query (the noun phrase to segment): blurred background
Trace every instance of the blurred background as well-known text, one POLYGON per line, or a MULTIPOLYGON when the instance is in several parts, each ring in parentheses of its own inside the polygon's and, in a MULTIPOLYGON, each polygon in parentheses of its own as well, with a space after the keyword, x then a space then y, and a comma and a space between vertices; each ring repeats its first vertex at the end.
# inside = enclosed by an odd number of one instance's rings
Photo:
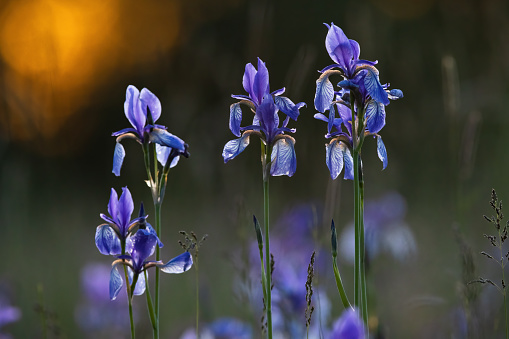
MULTIPOLYGON (((388 338, 466 337, 464 327, 481 335, 503 333, 502 299, 493 286, 464 285, 479 275, 500 282, 501 269, 478 252, 492 248, 483 235, 494 230, 481 216, 494 214, 488 204, 493 187, 502 200, 509 199, 508 109, 509 85, 509 2, 501 0, 433 0, 255 1, 251 0, 133 1, 4 0, 0 2, 0 252, 0 307, 16 306, 15 321, 0 328, 0 333, 9 333, 16 338, 41 338, 45 326, 50 338, 122 337, 127 308, 106 306, 95 311, 90 284, 108 274, 111 258, 99 254, 94 244, 95 227, 102 223, 98 213, 106 213, 110 188, 130 187, 136 206, 143 200, 150 218, 153 213, 140 147, 135 142, 124 142, 127 154, 120 178, 111 173, 114 139, 110 133, 130 126, 123 112, 126 88, 129 84, 148 88, 159 97, 163 108, 160 122, 189 144, 191 155, 171 171, 163 212, 162 256, 165 261, 181 253, 179 230, 210 235, 200 251, 201 320, 206 323, 223 316, 236 316, 252 326, 254 337, 259 337, 260 312, 249 315, 234 292, 239 265, 235 252, 255 240, 251 215, 263 216, 261 170, 257 141, 235 160, 224 165, 221 154, 224 144, 234 137, 228 127, 230 94, 244 94, 242 80, 245 64, 260 57, 269 68, 271 91, 285 86, 288 98, 308 103, 297 121, 289 124, 296 129, 298 168, 295 176, 271 178, 271 217, 274 222, 300 205, 318 211, 313 218, 314 236, 308 239, 315 250, 323 249, 325 266, 330 268, 330 217, 334 217, 340 238, 352 223, 352 182, 331 179, 324 160, 325 124, 313 119, 316 71, 332 63, 325 49, 326 22, 340 26, 348 37, 360 43, 362 59, 377 60, 381 82, 403 90, 405 97, 387 107, 387 125, 381 132, 388 152, 389 166, 382 173, 374 142, 367 140, 363 152, 366 201, 383 201, 387 194, 397 194, 405 225, 407 252, 382 253, 373 259, 370 268, 373 319, 388 338), (97 316, 106 309, 116 317, 97 316), (114 336, 102 327, 117 331, 114 336)), ((162 338, 177 338, 194 323, 195 270, 182 275, 162 277, 162 338)), ((326 328, 343 310, 332 279, 325 273, 319 281, 330 297, 331 309, 326 328)), ((149 336, 149 321, 145 311, 145 298, 136 297, 139 337, 149 336)), ((353 269, 344 255, 340 260, 340 270, 350 292, 353 269)), ((285 265, 285 258, 276 258, 276 269, 285 265)), ((306 268, 311 252, 301 266, 306 268)))

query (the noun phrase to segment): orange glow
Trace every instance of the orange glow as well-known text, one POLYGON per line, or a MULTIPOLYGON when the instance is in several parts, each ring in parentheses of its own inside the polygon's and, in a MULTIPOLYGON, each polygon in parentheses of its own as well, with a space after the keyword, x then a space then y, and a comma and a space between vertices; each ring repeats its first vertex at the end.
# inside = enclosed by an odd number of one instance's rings
MULTIPOLYGON (((3 75, 7 112, 0 111, 0 117, 2 134, 13 140, 47 139, 56 138, 60 130, 68 124, 69 117, 87 103, 96 87, 107 82, 109 77, 120 72, 128 74, 135 66, 149 63, 156 58, 166 54, 175 44, 178 36, 180 23, 180 10, 177 1, 160 2, 156 1, 106 0, 101 1, 83 0, 25 0, 9 2, 0 15, 0 56, 7 67, 3 75)), ((122 102, 118 107, 122 111, 122 102)))

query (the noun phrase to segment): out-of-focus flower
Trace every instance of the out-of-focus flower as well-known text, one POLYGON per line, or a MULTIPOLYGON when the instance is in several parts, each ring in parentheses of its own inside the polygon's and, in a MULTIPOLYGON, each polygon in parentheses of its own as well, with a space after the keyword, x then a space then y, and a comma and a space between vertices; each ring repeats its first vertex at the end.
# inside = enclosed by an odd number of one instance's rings
POLYGON ((159 240, 156 235, 144 229, 139 229, 135 234, 127 239, 126 248, 128 254, 118 256, 118 259, 113 262, 110 277, 110 299, 114 300, 120 291, 123 284, 123 280, 116 266, 123 265, 127 266, 129 275, 130 285, 134 285, 134 289, 131 291, 131 295, 140 295, 144 293, 146 286, 146 280, 142 273, 150 267, 158 267, 162 272, 177 274, 183 273, 190 269, 193 263, 191 255, 187 251, 180 255, 172 259, 166 264, 160 261, 152 261, 146 260, 152 255, 159 240))
MULTIPOLYGON (((203 326, 200 332, 200 339, 249 339, 253 338, 252 330, 251 326, 238 319, 230 317, 223 317, 203 326)), ((195 329, 191 328, 183 333, 180 339, 197 339, 195 329)))
POLYGON ((167 131, 167 127, 155 124, 161 114, 161 104, 158 98, 151 92, 144 87, 141 92, 134 86, 130 85, 127 89, 126 94, 126 100, 124 104, 125 115, 133 127, 124 129, 113 133, 112 136, 118 137, 114 153, 113 168, 112 172, 119 177, 125 154, 125 150, 120 142, 127 137, 135 140, 141 144, 152 142, 170 149, 166 158, 167 159, 169 154, 174 154, 170 165, 176 166, 173 162, 173 158, 183 155, 187 157, 189 155, 187 151, 188 145, 181 139, 167 131))
POLYGON ((329 336, 330 339, 365 339, 366 337, 365 326, 357 311, 353 309, 346 309, 338 320, 334 323, 332 331, 329 336))
MULTIPOLYGON (((417 251, 417 246, 412 232, 404 220, 406 212, 406 203, 404 198, 398 193, 392 192, 386 194, 379 199, 374 201, 367 201, 365 205, 364 219, 365 231, 365 240, 367 259, 371 260, 382 252, 387 252, 392 255, 395 259, 402 261, 411 257, 417 251)), ((340 239, 340 247, 343 256, 353 263, 354 259, 354 227, 351 223, 342 233, 340 239)))
POLYGON ((11 305, 6 295, 5 296, 0 294, 0 338, 8 339, 12 337, 3 331, 3 327, 11 323, 17 322, 22 316, 21 310, 17 307, 11 305))

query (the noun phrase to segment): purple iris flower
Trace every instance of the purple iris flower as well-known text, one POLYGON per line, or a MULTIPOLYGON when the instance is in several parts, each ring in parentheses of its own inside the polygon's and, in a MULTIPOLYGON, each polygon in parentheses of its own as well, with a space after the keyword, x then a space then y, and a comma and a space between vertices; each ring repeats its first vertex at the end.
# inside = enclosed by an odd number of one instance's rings
POLYGON ((135 234, 127 239, 126 249, 128 254, 119 256, 113 263, 110 275, 110 299, 114 300, 120 291, 123 284, 123 280, 117 268, 120 265, 126 265, 128 269, 130 284, 135 284, 134 288, 131 292, 131 295, 140 295, 144 293, 146 286, 146 281, 143 275, 139 277, 144 271, 151 267, 158 267, 162 272, 177 274, 183 273, 190 269, 193 263, 192 257, 188 251, 172 259, 166 264, 160 261, 149 261, 148 258, 154 254, 155 248, 159 241, 158 237, 145 229, 139 229, 135 234))
POLYGON ((366 333, 364 324, 357 311, 353 309, 346 309, 338 320, 334 323, 332 331, 329 336, 329 338, 334 339, 366 339, 366 333))
POLYGON ((289 98, 279 96, 286 90, 284 88, 270 93, 269 74, 264 62, 258 58, 258 70, 250 63, 246 65, 243 81, 243 85, 248 95, 232 95, 233 98, 242 100, 230 106, 230 118, 229 127, 233 134, 240 138, 229 141, 225 146, 222 153, 225 163, 239 155, 249 144, 251 134, 257 135, 268 148, 272 149, 270 175, 275 176, 286 175, 291 176, 295 173, 297 164, 294 146, 295 138, 283 133, 294 133, 295 129, 287 128, 290 118, 297 121, 299 110, 305 103, 294 104, 289 98), (246 127, 241 127, 242 113, 241 104, 246 105, 255 114, 252 124, 246 127), (282 112, 287 116, 281 124, 278 111, 282 112))
MULTIPOLYGON (((121 254, 121 244, 125 242, 131 232, 137 227, 147 229, 148 232, 157 235, 152 226, 145 221, 147 217, 144 213, 142 204, 139 217, 132 220, 130 219, 134 209, 134 204, 129 188, 125 187, 122 190, 122 194, 119 199, 117 193, 112 187, 108 207, 108 212, 110 216, 101 213, 100 216, 107 223, 99 225, 96 230, 95 241, 97 247, 102 254, 107 255, 116 255, 121 254)), ((159 243, 159 247, 163 247, 163 243, 159 243)))
POLYGON ((114 153, 113 168, 112 172, 119 177, 122 165, 125 155, 125 151, 120 141, 126 138, 131 138, 142 144, 153 142, 172 149, 178 152, 176 156, 181 155, 188 156, 187 150, 188 146, 183 140, 172 134, 167 131, 165 126, 155 124, 161 114, 161 104, 158 98, 151 92, 145 88, 140 91, 134 86, 130 85, 127 89, 126 94, 126 100, 124 104, 125 115, 133 127, 124 129, 113 133, 112 136, 118 137, 114 153))
POLYGON ((343 31, 333 24, 327 25, 328 31, 325 43, 328 52, 331 58, 335 63, 323 69, 319 78, 316 82, 315 107, 320 113, 315 114, 315 118, 328 123, 328 132, 325 138, 333 138, 326 147, 326 162, 333 179, 337 178, 344 165, 345 169, 344 179, 353 179, 353 160, 351 154, 351 150, 353 146, 352 136, 352 121, 355 122, 357 130, 361 129, 365 136, 370 135, 377 138, 377 153, 383 164, 383 170, 387 165, 387 152, 381 137, 378 133, 385 125, 385 106, 389 104, 389 99, 395 100, 403 97, 403 92, 398 89, 388 90, 389 84, 382 85, 379 80, 379 72, 374 66, 378 63, 359 59, 360 47, 356 41, 347 38, 343 31), (334 74, 341 75, 344 79, 338 83, 340 90, 336 91, 328 78, 334 74), (357 126, 359 118, 363 118, 363 126, 357 126), (352 103, 355 108, 353 116, 351 111, 352 103), (323 113, 330 109, 328 118, 323 113), (336 118, 335 105, 340 117, 336 118))

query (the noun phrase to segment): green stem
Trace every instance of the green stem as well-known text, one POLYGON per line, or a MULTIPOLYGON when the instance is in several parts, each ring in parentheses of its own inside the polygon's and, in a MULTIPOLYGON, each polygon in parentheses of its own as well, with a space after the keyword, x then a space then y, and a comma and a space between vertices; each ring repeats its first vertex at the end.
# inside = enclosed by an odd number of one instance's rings
MULTIPOLYGON (((265 253, 266 285, 266 297, 267 319, 267 326, 268 338, 272 339, 272 321, 271 298, 271 269, 269 241, 269 180, 268 175, 264 181, 263 185, 264 191, 264 212, 265 234, 265 253)), ((268 159, 268 154, 266 154, 266 159, 268 159)))
POLYGON ((357 307, 361 307, 361 294, 360 290, 361 282, 360 284, 361 258, 360 251, 361 247, 360 243, 361 239, 360 231, 361 232, 359 220, 359 199, 360 195, 359 188, 359 176, 358 178, 359 160, 358 152, 354 149, 353 153, 354 175, 354 214, 355 236, 355 251, 354 274, 354 305, 357 307))
POLYGON ((343 305, 346 308, 350 308, 351 306, 343 286, 341 277, 338 269, 336 257, 333 257, 333 268, 337 286, 343 305))
MULTIPOLYGON (((130 288, 128 276, 127 267, 128 266, 124 265, 123 264, 125 277, 127 294, 129 309, 130 324, 131 332, 131 338, 134 339, 135 337, 135 328, 133 316, 132 303, 131 293, 130 288)), ((121 243, 121 253, 125 255, 125 249, 126 245, 124 240, 121 243)))
POLYGON ((196 253, 194 264, 196 272, 196 338, 199 339, 199 291, 199 269, 198 260, 198 256, 196 253))
MULTIPOLYGON (((159 290, 160 270, 156 268, 155 279, 155 320, 156 326, 154 330, 154 338, 159 338, 159 327, 160 303, 159 290)), ((161 205, 158 201, 155 205, 155 214, 156 232, 159 238, 161 238, 161 205)), ((160 261, 160 250, 159 246, 156 246, 156 261, 160 261)))
POLYGON ((366 323, 368 322, 368 304, 367 293, 366 270, 366 263, 365 240, 365 232, 363 216, 364 208, 364 183, 362 169, 362 164, 360 154, 358 154, 359 160, 358 162, 359 164, 358 174, 359 178, 359 199, 358 203, 359 203, 358 215, 360 228, 360 264, 361 262, 360 271, 361 297, 361 306, 362 316, 366 323))
POLYGON ((144 274, 146 289, 146 293, 147 305, 151 322, 152 327, 155 334, 156 324, 154 309, 152 301, 148 282, 148 277, 147 272, 145 269, 144 274))

